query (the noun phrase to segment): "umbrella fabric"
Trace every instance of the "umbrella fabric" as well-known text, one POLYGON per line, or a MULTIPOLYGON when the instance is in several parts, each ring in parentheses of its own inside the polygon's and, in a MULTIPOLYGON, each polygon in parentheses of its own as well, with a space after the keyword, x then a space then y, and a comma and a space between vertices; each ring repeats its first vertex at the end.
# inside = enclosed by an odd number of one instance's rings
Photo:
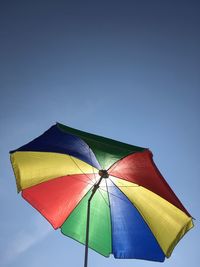
POLYGON ((40 136, 27 144, 11 152, 11 161, 16 178, 18 192, 22 191, 22 197, 41 213, 52 225, 56 229, 60 228, 63 234, 85 244, 87 212, 88 201, 92 193, 94 186, 100 178, 101 170, 106 170, 109 175, 109 178, 103 178, 92 200, 90 212, 89 247, 107 257, 111 254, 116 258, 132 258, 156 261, 164 261, 165 257, 169 257, 176 245, 186 232, 193 227, 192 218, 164 179, 153 161, 153 156, 150 150, 81 131, 57 123, 40 136))

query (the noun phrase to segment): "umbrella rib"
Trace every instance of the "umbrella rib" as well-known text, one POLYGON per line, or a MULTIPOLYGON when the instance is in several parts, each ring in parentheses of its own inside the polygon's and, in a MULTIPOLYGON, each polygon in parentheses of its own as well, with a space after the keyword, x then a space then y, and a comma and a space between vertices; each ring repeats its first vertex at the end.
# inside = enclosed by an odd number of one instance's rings
MULTIPOLYGON (((137 184, 133 185, 127 185, 127 186, 122 184, 123 183, 119 180, 127 181, 127 180, 121 178, 115 177, 117 178, 119 183, 121 184, 123 185, 118 185, 118 187, 137 187, 141 186, 137 184)), ((112 180, 113 179, 110 179, 115 186, 116 186, 112 180)), ((129 182, 131 183, 132 182, 128 181, 129 182)))
POLYGON ((82 173, 87 176, 88 180, 89 178, 93 184, 94 185, 95 184, 91 178, 85 173, 83 171, 78 165, 75 161, 71 155, 69 155, 71 159, 82 173))
MULTIPOLYGON (((77 176, 75 175, 70 175, 71 178, 75 178, 75 179, 85 183, 92 186, 95 184, 90 182, 89 182, 82 180, 84 179, 77 178, 77 176)), ((84 174, 85 175, 89 178, 88 175, 84 174)), ((90 178, 90 180, 91 180, 91 179, 90 178)))
POLYGON ((110 192, 108 191, 110 190, 106 190, 102 188, 98 188, 101 190, 107 192, 111 195, 112 195, 117 198, 118 198, 123 201, 126 202, 125 200, 114 194, 110 192))
MULTIPOLYGON (((92 166, 93 174, 95 181, 96 182, 97 182, 95 173, 94 172, 94 167, 95 166, 91 165, 92 166)), ((91 161, 92 162, 91 150, 89 146, 88 145, 89 153, 91 161)))
POLYGON ((109 204, 108 202, 107 204, 107 202, 101 191, 99 190, 100 188, 98 190, 103 199, 108 207, 110 207, 109 204))

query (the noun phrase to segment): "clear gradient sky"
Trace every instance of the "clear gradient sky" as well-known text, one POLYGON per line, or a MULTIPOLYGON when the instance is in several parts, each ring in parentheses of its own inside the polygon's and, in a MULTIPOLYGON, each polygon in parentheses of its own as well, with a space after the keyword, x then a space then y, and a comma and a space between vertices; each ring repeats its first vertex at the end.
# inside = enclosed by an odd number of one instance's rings
POLYGON ((84 246, 53 230, 45 219, 17 194, 14 177, 9 160, 9 150, 14 149, 35 138, 57 121, 76 128, 133 144, 150 148, 154 154, 154 160, 165 178, 188 210, 196 218, 195 227, 179 243, 171 257, 161 264, 138 260, 116 260, 112 257, 105 258, 90 250, 89 255, 89 267, 133 267, 151 267, 160 265, 174 267, 199 267, 200 228, 199 224, 200 212, 200 180, 199 147, 200 127, 199 123, 200 103, 200 2, 191 0, 162 0, 80 1, 43 0, 5 1, 1 0, 0 5, 0 132, 0 149, 1 153, 0 168, 0 267, 48 267, 63 266, 78 267, 83 265, 84 253, 84 246))

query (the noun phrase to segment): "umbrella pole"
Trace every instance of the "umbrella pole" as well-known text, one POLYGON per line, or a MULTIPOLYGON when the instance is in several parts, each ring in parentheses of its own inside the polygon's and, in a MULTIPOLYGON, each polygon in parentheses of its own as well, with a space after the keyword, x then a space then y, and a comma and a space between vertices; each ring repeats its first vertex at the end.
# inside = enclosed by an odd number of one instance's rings
POLYGON ((85 254, 84 267, 87 267, 88 265, 88 250, 89 236, 89 232, 90 216, 90 207, 91 201, 95 193, 99 187, 100 183, 103 178, 104 175, 102 175, 99 180, 94 186, 92 190, 92 193, 89 199, 88 198, 87 214, 86 230, 86 234, 85 249, 85 254))

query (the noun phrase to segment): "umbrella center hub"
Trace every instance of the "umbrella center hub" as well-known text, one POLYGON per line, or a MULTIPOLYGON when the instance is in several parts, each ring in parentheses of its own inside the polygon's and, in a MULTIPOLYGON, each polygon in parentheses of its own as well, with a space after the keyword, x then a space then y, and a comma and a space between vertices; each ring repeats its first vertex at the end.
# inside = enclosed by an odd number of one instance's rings
POLYGON ((108 178, 109 176, 108 172, 106 171, 108 170, 99 170, 99 175, 103 178, 108 178))

